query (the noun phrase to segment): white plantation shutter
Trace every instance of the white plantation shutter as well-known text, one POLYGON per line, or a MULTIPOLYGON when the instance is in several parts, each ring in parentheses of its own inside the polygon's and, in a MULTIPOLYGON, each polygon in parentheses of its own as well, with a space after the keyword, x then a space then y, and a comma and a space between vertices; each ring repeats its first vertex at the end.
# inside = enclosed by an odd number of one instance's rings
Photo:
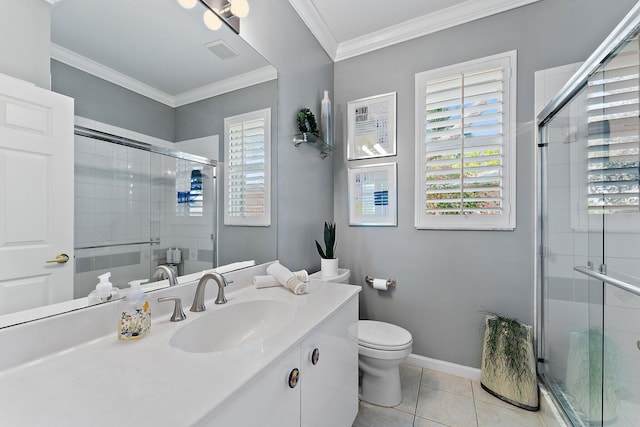
POLYGON ((270 121, 270 108, 225 119, 225 157, 226 169, 225 178, 224 221, 225 225, 270 226, 270 220, 270 121))
POLYGON ((515 71, 515 51, 476 61, 417 74, 416 79, 416 228, 515 229, 514 191, 515 187, 515 71))
POLYGON ((611 214, 638 213, 640 205, 639 190, 640 145, 638 136, 639 122, 639 69, 640 65, 638 39, 632 41, 588 80, 588 134, 587 173, 588 213, 593 214, 611 214))

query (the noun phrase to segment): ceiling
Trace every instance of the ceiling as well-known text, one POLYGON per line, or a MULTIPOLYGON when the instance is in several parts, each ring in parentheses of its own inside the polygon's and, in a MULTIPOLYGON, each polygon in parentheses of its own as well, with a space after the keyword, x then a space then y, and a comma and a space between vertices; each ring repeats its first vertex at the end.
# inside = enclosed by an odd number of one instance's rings
POLYGON ((190 10, 184 9, 174 0, 56 0, 52 8, 51 37, 53 58, 149 97, 174 107, 250 85, 273 79, 277 76, 276 70, 246 42, 225 26, 216 31, 209 30, 202 22, 204 7, 199 5, 190 10), (209 51, 205 45, 223 42, 239 55, 223 60, 209 51))
MULTIPOLYGON (((175 0, 44 0, 53 4, 51 29, 52 58, 174 107, 277 78, 277 71, 240 37, 224 26, 218 31, 207 30, 202 21, 203 7, 199 4, 192 10, 182 9, 175 0), (229 59, 221 59, 207 50, 206 44, 222 42, 239 54, 229 59)), ((403 0, 396 2, 377 0, 288 0, 333 61, 338 61, 541 0, 403 0)))
POLYGON ((438 31, 542 0, 402 0, 395 2, 384 0, 289 0, 298 13, 325 50, 334 61, 339 61, 397 43, 438 31))

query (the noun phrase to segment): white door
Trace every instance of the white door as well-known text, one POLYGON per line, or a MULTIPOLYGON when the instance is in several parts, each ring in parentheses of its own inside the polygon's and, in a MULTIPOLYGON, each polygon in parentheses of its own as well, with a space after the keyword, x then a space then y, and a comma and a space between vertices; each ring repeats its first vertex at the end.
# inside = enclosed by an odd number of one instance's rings
POLYGON ((23 81, 0 74, 0 315, 73 299, 73 241, 74 183, 73 100, 23 81), (69 256, 66 263, 62 256, 59 262, 48 262, 61 254, 69 256))

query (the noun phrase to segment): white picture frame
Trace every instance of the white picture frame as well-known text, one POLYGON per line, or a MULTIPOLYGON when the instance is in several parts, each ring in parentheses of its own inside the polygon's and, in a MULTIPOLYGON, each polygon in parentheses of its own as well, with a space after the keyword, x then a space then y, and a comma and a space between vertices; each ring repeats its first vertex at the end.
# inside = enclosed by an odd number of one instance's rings
POLYGON ((396 92, 391 92, 348 102, 347 120, 348 124, 347 151, 347 160, 355 160, 391 156, 396 156, 396 92))
POLYGON ((349 226, 397 226, 397 163, 372 164, 348 168, 348 198, 349 226))

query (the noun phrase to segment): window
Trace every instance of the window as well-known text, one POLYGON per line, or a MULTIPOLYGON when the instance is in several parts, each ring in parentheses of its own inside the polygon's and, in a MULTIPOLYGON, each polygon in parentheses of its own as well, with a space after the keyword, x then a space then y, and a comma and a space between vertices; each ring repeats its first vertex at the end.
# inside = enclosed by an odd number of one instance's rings
POLYGON ((515 163, 516 51, 502 54, 439 69, 416 74, 416 176, 415 227, 427 229, 515 229, 515 163))
POLYGON ((638 40, 629 44, 589 79, 588 86, 588 170, 587 174, 588 186, 588 210, 590 214, 637 213, 639 206, 639 163, 638 125, 639 57, 638 40))
POLYGON ((270 198, 270 166, 271 112, 269 108, 232 117, 225 118, 224 125, 225 138, 224 143, 224 152, 226 167, 224 193, 224 225, 263 226, 270 226, 271 203, 270 198))
POLYGON ((636 229, 640 207, 640 173, 639 102, 640 80, 639 70, 640 60, 640 50, 637 38, 632 40, 613 55, 589 78, 586 88, 577 98, 581 103, 574 114, 577 118, 574 127, 586 125, 586 129, 574 132, 578 138, 585 138, 587 143, 571 144, 571 203, 578 208, 572 211, 571 224, 575 230, 588 230, 593 227, 602 227, 605 221, 608 231, 625 232, 636 229))

